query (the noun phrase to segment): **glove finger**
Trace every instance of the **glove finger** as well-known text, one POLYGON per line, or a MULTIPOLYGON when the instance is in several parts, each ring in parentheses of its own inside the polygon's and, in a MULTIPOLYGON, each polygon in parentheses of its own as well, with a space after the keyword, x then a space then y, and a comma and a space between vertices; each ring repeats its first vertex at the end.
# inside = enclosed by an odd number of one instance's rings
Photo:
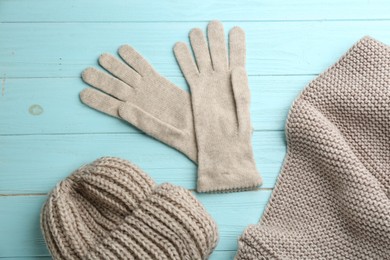
POLYGON ((222 23, 218 21, 211 21, 208 26, 208 35, 210 50, 210 54, 212 61, 213 69, 216 71, 223 71, 228 69, 228 58, 227 49, 225 41, 224 31, 222 23))
POLYGON ((119 107, 123 102, 116 99, 97 90, 91 88, 87 88, 80 92, 80 98, 82 102, 90 107, 95 109, 106 114, 119 118, 118 109, 119 107))
POLYGON ((246 51, 245 32, 239 27, 235 27, 230 31, 229 35, 230 57, 230 69, 235 69, 233 68, 241 67, 245 68, 246 58, 246 51))
POLYGON ((128 45, 124 45, 119 48, 118 52, 122 59, 137 72, 142 76, 146 76, 150 74, 155 73, 155 71, 151 65, 132 47, 128 45))
POLYGON ((191 44, 196 60, 197 65, 200 72, 208 71, 212 70, 210 55, 207 43, 205 37, 203 33, 199 28, 194 28, 190 33, 190 38, 191 44))
POLYGON ((120 100, 125 101, 130 95, 134 94, 134 88, 128 85, 114 77, 104 72, 91 67, 83 71, 82 76, 83 81, 92 86, 106 93, 119 99, 120 100))
POLYGON ((141 80, 141 76, 134 70, 126 64, 113 56, 109 54, 102 54, 99 58, 99 64, 109 72, 116 77, 131 86, 135 88, 139 86, 141 80))
POLYGON ((182 42, 177 42, 174 47, 174 51, 176 58, 183 73, 187 81, 190 85, 199 75, 199 73, 197 67, 191 54, 189 49, 186 44, 182 42))
POLYGON ((240 67, 240 68, 233 69, 231 78, 232 80, 232 84, 235 102, 236 104, 236 112, 238 124, 238 128, 240 132, 251 132, 250 111, 250 93, 247 74, 244 68, 240 67))

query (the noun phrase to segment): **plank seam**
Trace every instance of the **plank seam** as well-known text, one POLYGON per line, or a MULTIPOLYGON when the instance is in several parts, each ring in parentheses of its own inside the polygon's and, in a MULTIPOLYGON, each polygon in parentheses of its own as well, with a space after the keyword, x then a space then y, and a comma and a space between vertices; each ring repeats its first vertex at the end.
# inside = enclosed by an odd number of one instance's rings
MULTIPOLYGON (((79 135, 141 135, 150 136, 142 132, 101 132, 81 133, 76 132, 74 133, 36 133, 26 134, 28 133, 22 134, 0 134, 0 137, 11 137, 16 136, 14 137, 21 136, 58 136, 79 135)), ((260 129, 256 130, 255 128, 254 132, 264 133, 265 132, 281 132, 285 130, 283 129, 260 129)))
MULTIPOLYGON (((0 197, 26 197, 31 196, 29 197, 38 196, 46 196, 49 194, 47 193, 32 193, 28 194, 20 193, 16 193, 14 194, 0 194, 0 197)), ((274 189, 272 188, 257 188, 259 189, 251 190, 252 191, 271 191, 274 189)), ((194 189, 187 189, 192 192, 196 192, 196 190, 194 189)), ((205 194, 203 193, 198 193, 201 194, 205 194)), ((214 193, 209 193, 212 194, 216 194, 214 193)), ((223 194, 222 192, 221 194, 223 194)))
MULTIPOLYGON (((173 20, 161 21, 157 20, 139 21, 133 20, 125 21, 127 20, 113 21, 82 21, 78 20, 74 21, 54 21, 50 20, 46 21, 10 21, 8 20, 0 21, 0 24, 20 24, 24 23, 35 24, 73 24, 77 23, 84 24, 91 23, 100 24, 107 23, 105 24, 118 23, 138 23, 142 24, 149 23, 186 23, 209 22, 210 19, 200 20, 173 20)), ((220 20, 221 22, 228 23, 236 22, 237 23, 292 23, 315 22, 371 22, 386 21, 390 21, 390 18, 386 17, 382 18, 359 18, 337 19, 326 19, 328 18, 320 19, 303 19, 305 20, 297 19, 278 19, 272 20, 273 19, 266 20, 257 19, 245 20, 220 20)))
MULTIPOLYGON (((309 73, 305 74, 248 74, 249 77, 294 77, 313 76, 317 76, 320 74, 316 73, 309 73)), ((44 77, 23 77, 7 76, 6 79, 33 79, 81 79, 81 77, 79 76, 64 76, 44 77)), ((183 76, 175 75, 163 75, 164 77, 175 78, 184 78, 183 76)), ((90 65, 93 66, 97 66, 98 68, 98 65, 90 65)))

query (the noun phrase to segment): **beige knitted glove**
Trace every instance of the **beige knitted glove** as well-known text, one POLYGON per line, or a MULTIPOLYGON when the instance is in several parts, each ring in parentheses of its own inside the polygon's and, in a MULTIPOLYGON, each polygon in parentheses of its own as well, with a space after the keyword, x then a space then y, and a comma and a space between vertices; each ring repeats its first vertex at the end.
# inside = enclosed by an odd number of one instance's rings
POLYGON ((241 28, 236 27, 231 30, 229 35, 230 57, 229 63, 223 27, 219 21, 213 21, 208 24, 208 33, 209 47, 207 43, 205 37, 200 29, 193 29, 190 34, 191 45, 196 59, 196 65, 190 51, 185 43, 177 43, 174 49, 175 54, 184 75, 191 89, 191 98, 193 111, 198 152, 198 181, 197 190, 201 192, 226 191, 253 189, 260 185, 262 181, 256 167, 251 144, 252 129, 250 119, 250 94, 245 67, 245 34, 241 28))
POLYGON ((112 74, 109 74, 93 68, 87 68, 82 74, 83 80, 95 88, 86 88, 80 94, 81 101, 91 107, 104 113, 121 118, 153 137, 171 146, 185 154, 196 163, 197 157, 197 152, 190 99, 189 94, 185 91, 179 88, 156 72, 148 62, 130 46, 126 45, 120 48, 118 53, 127 64, 108 54, 103 54, 99 59, 100 65, 112 74))

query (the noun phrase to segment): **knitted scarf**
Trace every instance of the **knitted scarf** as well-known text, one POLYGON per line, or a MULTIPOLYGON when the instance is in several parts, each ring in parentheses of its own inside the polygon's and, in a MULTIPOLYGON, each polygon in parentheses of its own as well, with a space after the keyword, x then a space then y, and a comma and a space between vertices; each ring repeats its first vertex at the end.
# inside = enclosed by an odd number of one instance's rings
POLYGON ((239 249, 235 259, 390 259, 390 47, 366 36, 356 44, 334 65, 309 84, 292 105, 286 124, 286 133, 288 150, 278 182, 265 212, 259 224, 248 227, 239 241, 239 249))

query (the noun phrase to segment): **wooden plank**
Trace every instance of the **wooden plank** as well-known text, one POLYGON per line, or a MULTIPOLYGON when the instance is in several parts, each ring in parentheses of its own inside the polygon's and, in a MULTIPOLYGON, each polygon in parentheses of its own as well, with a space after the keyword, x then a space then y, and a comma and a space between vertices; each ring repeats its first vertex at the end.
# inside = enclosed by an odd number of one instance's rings
POLYGON ((210 257, 209 260, 221 260, 234 259, 235 256, 237 251, 235 250, 227 251, 215 250, 210 257))
POLYGON ((271 1, 263 0, 250 0, 245 2, 233 0, 212 0, 162 1, 145 0, 141 1, 123 1, 119 0, 101 1, 85 0, 81 1, 75 0, 62 1, 44 0, 35 1, 21 0, 1 0, 0 19, 4 22, 18 22, 22 21, 31 22, 58 22, 81 21, 85 22, 98 21, 106 21, 110 22, 127 21, 147 22, 152 21, 207 21, 213 19, 217 19, 233 21, 252 20, 300 20, 361 19, 389 19, 390 3, 385 0, 366 1, 362 0, 322 0, 318 1, 302 0, 291 1, 285 0, 275 0, 271 1))
MULTIPOLYGON (((41 234, 39 223, 39 212, 47 196, 6 196, 0 198, 0 233, 0 258, 39 256, 47 256, 48 252, 45 247, 45 243, 41 234)), ((237 247, 237 240, 247 225, 256 223, 260 217, 271 193, 270 191, 258 191, 256 192, 247 192, 223 194, 197 195, 218 224, 219 228, 220 240, 215 255, 210 259, 226 259, 221 256, 232 256, 237 247)))
MULTIPOLYGON (((139 131, 124 122, 91 109, 80 102, 78 95, 81 90, 87 86, 78 78, 36 78, 32 79, 5 79, 3 83, 3 96, 0 96, 0 135, 21 134, 40 134, 85 133, 138 133, 139 131)), ((251 108, 252 122, 255 130, 283 130, 286 117, 292 102, 305 85, 311 80, 314 76, 271 76, 265 77, 251 76, 250 81, 252 99, 251 108)), ((183 78, 169 78, 179 86, 186 88, 186 84, 183 78)))
MULTIPOLYGON (((18 257, 20 256, 12 257, 0 257, 0 259, 5 260, 43 260, 41 259, 47 260, 52 259, 52 257, 48 255, 46 256, 26 256, 18 257)), ((229 252, 228 250, 227 252, 229 252)), ((222 259, 221 257, 220 259, 222 259)))
MULTIPOLYGON (((118 46, 128 42, 139 50, 155 67, 164 76, 182 76, 172 53, 172 47, 176 41, 188 41, 187 36, 190 29, 196 27, 205 28, 206 22, 164 23, 150 23, 0 23, 0 29, 2 36, 0 43, 0 76, 5 78, 20 77, 78 77, 83 69, 96 64, 97 57, 104 52, 115 53, 118 46)), ((367 34, 390 43, 390 35, 388 31, 390 21, 317 21, 309 22, 226 22, 224 28, 228 29, 240 24, 247 32, 247 68, 250 75, 292 75, 300 74, 311 75, 320 73, 333 63, 360 38, 367 34)))
MULTIPOLYGON (((169 182, 191 189, 195 189, 196 177, 196 166, 182 154, 171 148, 142 134, 80 134, 78 135, 38 135, 16 136, 0 136, 0 194, 18 194, 47 193, 59 181, 81 166, 103 156, 115 156, 130 160, 152 176, 158 183, 169 182)), ((253 136, 253 144, 256 162, 264 180, 262 188, 272 188, 276 180, 285 152, 284 132, 280 131, 255 132, 253 136)))
POLYGON ((220 194, 196 194, 196 195, 206 208, 207 210, 216 221, 219 229, 220 241, 216 249, 219 250, 237 250, 237 240, 247 226, 251 224, 256 224, 260 219, 267 204, 269 198, 272 192, 269 190, 259 190, 261 191, 244 192, 220 194))
POLYGON ((35 256, 43 256, 48 255, 45 244, 41 234, 39 220, 39 215, 40 209, 46 197, 44 196, 13 196, 11 197, 0 197, 0 223, 2 223, 0 226, 0 257, 12 257, 35 256))

